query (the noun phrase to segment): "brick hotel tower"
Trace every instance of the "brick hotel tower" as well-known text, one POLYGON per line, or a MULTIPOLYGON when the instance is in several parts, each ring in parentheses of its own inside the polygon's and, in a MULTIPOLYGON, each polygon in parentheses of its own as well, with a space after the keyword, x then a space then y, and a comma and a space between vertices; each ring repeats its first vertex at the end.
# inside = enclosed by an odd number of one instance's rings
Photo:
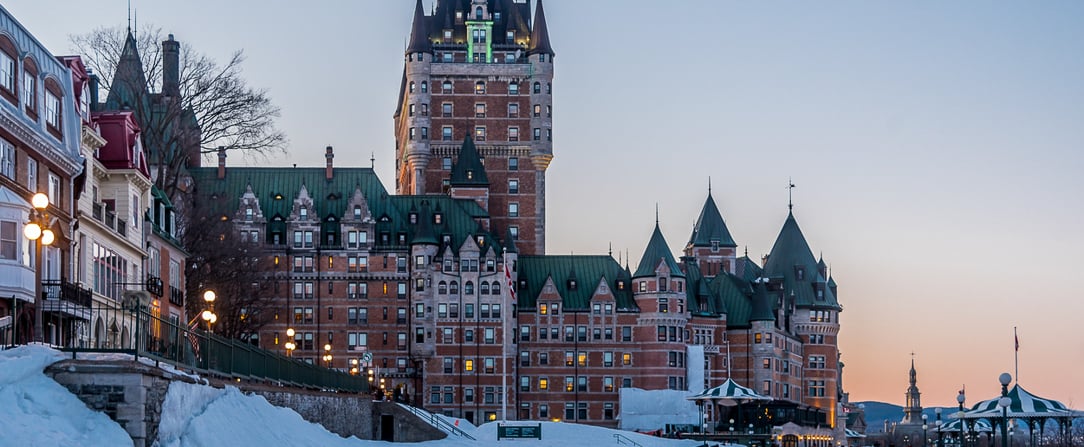
POLYGON ((545 172, 552 158, 552 86, 554 52, 550 44, 542 2, 538 1, 531 21, 530 3, 513 0, 454 0, 437 2, 431 15, 425 15, 421 0, 417 1, 404 61, 405 65, 395 120, 396 154, 396 193, 413 195, 442 194, 474 199, 489 211, 488 231, 499 234, 511 233, 523 255, 545 253, 545 172), (460 148, 472 139, 486 174, 481 178, 454 178, 457 165, 478 163, 478 159, 461 160, 460 148))

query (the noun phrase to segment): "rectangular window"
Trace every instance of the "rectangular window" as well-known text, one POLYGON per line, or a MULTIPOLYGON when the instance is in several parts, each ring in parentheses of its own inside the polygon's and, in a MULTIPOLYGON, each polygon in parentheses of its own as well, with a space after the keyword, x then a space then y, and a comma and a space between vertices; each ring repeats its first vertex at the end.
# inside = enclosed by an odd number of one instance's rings
POLYGON ((15 93, 15 82, 16 68, 14 59, 5 52, 0 50, 0 86, 11 93, 15 93))
MULTIPOLYGON (((16 157, 15 146, 11 143, 3 139, 0 139, 0 174, 13 180, 15 180, 15 163, 16 157)), ((37 192, 36 186, 32 186, 28 189, 37 192)), ((36 161, 35 163, 35 176, 36 174, 36 161)), ((28 159, 32 161, 34 159, 28 159)))
POLYGON ((533 140, 536 141, 540 141, 541 139, 541 129, 539 128, 534 128, 533 131, 533 140))
POLYGON ((486 116, 486 104, 482 103, 479 103, 475 104, 475 114, 476 118, 485 118, 486 116))
POLYGON ((513 142, 518 142, 519 140, 519 131, 518 127, 509 127, 508 130, 508 141, 513 142))
POLYGON ((508 204, 508 213, 509 217, 518 217, 519 211, 519 204, 514 202, 508 204))
POLYGON ((509 103, 508 106, 508 117, 511 118, 517 118, 519 113, 519 104, 517 103, 509 103))
POLYGON ((453 128, 450 126, 446 126, 442 127, 442 140, 445 141, 452 141, 453 139, 453 128))
POLYGON ((475 128, 474 137, 475 141, 486 141, 486 126, 476 126, 475 128))
POLYGON ((518 159, 517 157, 511 157, 508 161, 508 169, 511 171, 517 171, 519 166, 518 159))
POLYGON ((0 259, 13 260, 17 260, 17 254, 18 238, 22 236, 18 231, 18 225, 12 221, 0 221, 0 259))

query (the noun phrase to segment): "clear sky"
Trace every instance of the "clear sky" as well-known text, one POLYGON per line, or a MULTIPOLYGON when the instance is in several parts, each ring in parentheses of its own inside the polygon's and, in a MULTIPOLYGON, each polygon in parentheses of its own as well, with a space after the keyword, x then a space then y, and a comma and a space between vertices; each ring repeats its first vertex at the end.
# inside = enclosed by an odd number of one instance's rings
MULTIPOLYGON (((711 179, 713 194, 739 247, 756 259, 768 252, 787 214, 787 177, 795 179, 794 212, 813 250, 831 264, 843 305, 841 340, 846 388, 853 399, 903 403, 913 351, 924 405, 955 405, 956 390, 966 384, 970 403, 997 394, 997 374, 1013 371, 1013 326, 1019 327, 1021 385, 1033 392, 1084 409, 1084 178, 1084 1, 742 2, 716 1, 544 0, 555 53, 554 160, 548 172, 548 252, 557 253, 629 252, 638 261, 650 235, 658 203, 661 227, 675 253, 687 241, 711 179)), ((323 146, 336 146, 336 165, 368 166, 374 153, 378 175, 393 190, 394 150, 392 121, 414 1, 134 1, 139 23, 156 23, 183 43, 222 60, 237 48, 246 52, 245 78, 266 89, 284 112, 280 124, 291 140, 289 152, 272 163, 323 166, 323 146)), ((69 35, 126 23, 126 0, 76 1, 4 0, 3 5, 57 55, 69 53, 69 35)))

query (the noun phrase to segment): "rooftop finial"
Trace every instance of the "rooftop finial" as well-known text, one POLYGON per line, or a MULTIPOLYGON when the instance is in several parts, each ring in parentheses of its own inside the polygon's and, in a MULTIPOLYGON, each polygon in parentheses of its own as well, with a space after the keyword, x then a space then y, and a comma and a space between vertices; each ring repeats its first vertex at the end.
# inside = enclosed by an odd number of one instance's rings
POLYGON ((375 152, 372 152, 371 155, 371 169, 374 169, 375 171, 375 152))
POLYGON ((711 177, 709 175, 708 180, 708 190, 710 196, 712 189, 711 181, 711 177))
POLYGON ((613 255, 612 244, 612 240, 609 244, 609 248, 608 253, 609 251, 609 256, 613 257, 611 256, 613 255))
POLYGON ((793 189, 795 188, 795 184, 793 182, 791 178, 788 178, 788 210, 792 211, 793 207, 793 203, 792 199, 793 189))
POLYGON ((129 33, 131 33, 132 27, 132 15, 131 0, 128 0, 127 7, 127 14, 128 12, 127 21, 127 29, 129 33))
POLYGON ((656 225, 660 224, 659 223, 659 206, 657 202, 656 204, 656 225))

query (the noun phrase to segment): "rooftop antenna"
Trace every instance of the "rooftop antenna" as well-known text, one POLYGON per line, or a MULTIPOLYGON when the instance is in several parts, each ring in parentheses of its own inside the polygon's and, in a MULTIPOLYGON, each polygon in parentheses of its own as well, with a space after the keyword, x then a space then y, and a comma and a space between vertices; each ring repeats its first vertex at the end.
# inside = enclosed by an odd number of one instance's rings
POLYGON ((793 189, 796 187, 791 178, 788 178, 788 210, 792 211, 793 207, 793 203, 792 199, 793 189))

